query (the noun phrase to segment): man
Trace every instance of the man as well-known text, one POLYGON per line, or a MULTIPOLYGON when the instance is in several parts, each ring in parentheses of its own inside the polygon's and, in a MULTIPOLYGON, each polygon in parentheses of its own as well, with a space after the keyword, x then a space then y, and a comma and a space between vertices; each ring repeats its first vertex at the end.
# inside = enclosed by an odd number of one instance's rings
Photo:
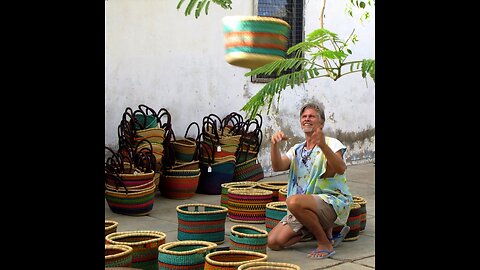
POLYGON ((337 139, 325 136, 323 132, 325 117, 323 109, 315 103, 308 103, 300 109, 300 121, 301 127, 305 134, 305 141, 294 145, 285 155, 280 154, 279 143, 288 139, 282 131, 275 133, 271 139, 271 153, 272 167, 274 171, 280 171, 289 170, 289 178, 287 194, 287 214, 268 234, 268 247, 273 250, 280 250, 296 243, 311 234, 315 237, 318 246, 307 257, 314 259, 321 259, 329 257, 335 254, 333 247, 340 243, 348 232, 349 227, 345 225, 338 239, 334 240, 332 236, 332 227, 346 224, 353 199, 346 182, 345 172, 347 167, 344 158, 346 147, 337 139))

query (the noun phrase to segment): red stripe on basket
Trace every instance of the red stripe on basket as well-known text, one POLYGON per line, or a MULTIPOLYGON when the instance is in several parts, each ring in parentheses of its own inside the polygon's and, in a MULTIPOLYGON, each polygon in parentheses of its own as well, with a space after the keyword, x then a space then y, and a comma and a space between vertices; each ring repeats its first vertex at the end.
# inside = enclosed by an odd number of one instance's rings
POLYGON ((198 264, 188 265, 175 265, 164 263, 163 263, 159 261, 158 264, 160 268, 165 269, 183 270, 192 269, 203 269, 204 263, 204 262, 198 264))
POLYGON ((116 207, 130 209, 140 208, 148 206, 154 203, 154 198, 142 204, 125 204, 119 203, 109 202, 109 205, 116 207))

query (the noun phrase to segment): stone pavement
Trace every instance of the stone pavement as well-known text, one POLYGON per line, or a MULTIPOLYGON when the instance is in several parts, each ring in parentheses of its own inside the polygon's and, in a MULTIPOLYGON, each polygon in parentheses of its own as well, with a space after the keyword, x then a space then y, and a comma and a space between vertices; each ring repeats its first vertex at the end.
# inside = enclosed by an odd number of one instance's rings
MULTIPOLYGON (((363 197, 366 201, 367 219, 365 230, 360 233, 360 237, 354 241, 342 242, 336 249, 336 254, 329 258, 318 260, 309 259, 305 256, 316 246, 314 240, 307 242, 300 242, 287 249, 280 251, 274 251, 267 248, 268 262, 286 262, 298 265, 303 270, 325 269, 346 270, 366 270, 375 268, 375 167, 373 163, 349 165, 347 171, 347 179, 352 195, 363 197)), ((118 221, 117 231, 148 230, 156 230, 166 233, 166 242, 177 241, 177 217, 176 206, 182 204, 199 203, 220 205, 220 195, 212 195, 196 194, 191 199, 179 200, 168 199, 158 194, 152 210, 147 216, 130 216, 113 213, 105 200, 105 219, 118 221)), ((253 224, 232 222, 227 217, 225 227, 225 242, 218 247, 228 247, 228 242, 231 226, 239 224, 248 224, 265 230, 265 224, 253 224)), ((265 178, 260 181, 286 181, 287 175, 284 174, 265 178)))

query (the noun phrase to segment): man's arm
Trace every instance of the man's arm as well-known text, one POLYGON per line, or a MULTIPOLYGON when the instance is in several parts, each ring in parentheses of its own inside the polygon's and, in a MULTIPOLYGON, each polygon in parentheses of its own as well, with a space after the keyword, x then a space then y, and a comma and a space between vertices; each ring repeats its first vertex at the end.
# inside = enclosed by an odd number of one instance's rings
POLYGON ((288 170, 290 166, 290 161, 287 156, 281 154, 280 150, 278 145, 280 141, 287 140, 289 140, 288 139, 282 131, 279 131, 272 136, 271 141, 271 155, 272 167, 273 171, 281 171, 288 170))

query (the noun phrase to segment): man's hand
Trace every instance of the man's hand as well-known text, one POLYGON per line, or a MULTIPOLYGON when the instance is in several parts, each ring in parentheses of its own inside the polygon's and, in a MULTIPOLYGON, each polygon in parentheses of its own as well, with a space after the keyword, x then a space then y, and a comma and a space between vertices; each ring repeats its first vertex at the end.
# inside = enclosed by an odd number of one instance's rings
POLYGON ((290 139, 286 136, 285 135, 282 131, 280 131, 278 132, 273 135, 272 136, 271 141, 273 145, 276 145, 278 142, 290 139))
POLYGON ((321 129, 318 125, 317 127, 315 127, 311 136, 313 142, 320 147, 326 146, 325 134, 323 132, 322 127, 321 129))

